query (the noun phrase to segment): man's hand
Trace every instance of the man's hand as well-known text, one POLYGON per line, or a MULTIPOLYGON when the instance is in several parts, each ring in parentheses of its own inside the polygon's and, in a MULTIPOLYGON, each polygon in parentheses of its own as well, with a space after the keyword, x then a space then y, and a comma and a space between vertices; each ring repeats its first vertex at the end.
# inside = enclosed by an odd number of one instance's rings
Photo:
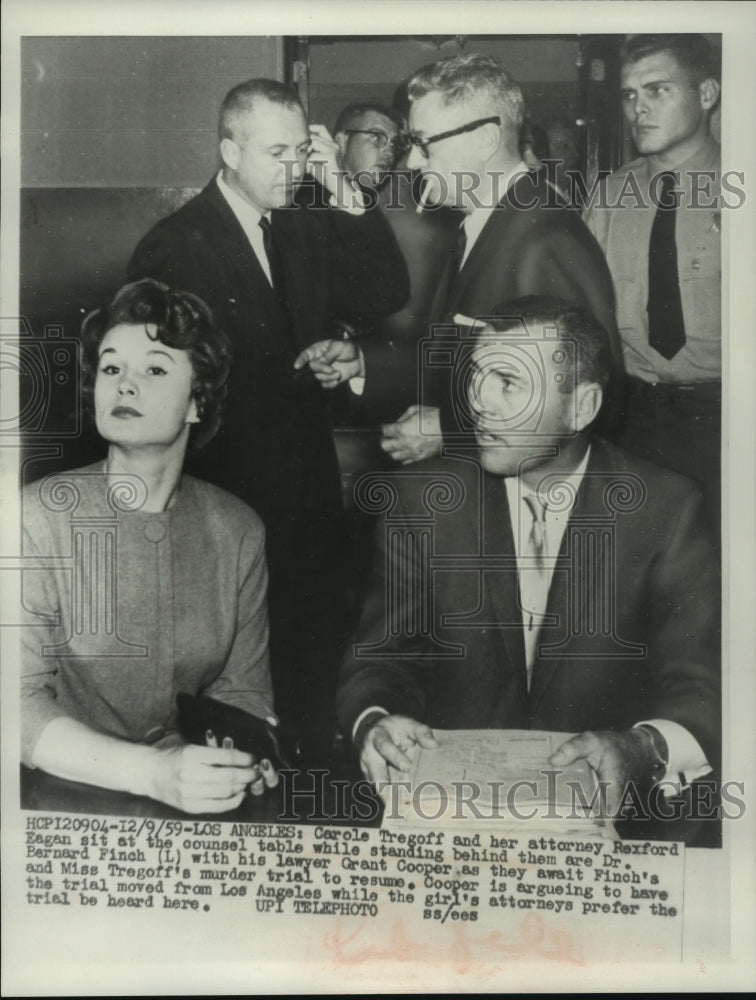
POLYGON ((324 125, 312 124, 309 126, 310 140, 307 163, 309 169, 318 182, 322 184, 341 207, 356 208, 363 205, 363 198, 347 178, 346 172, 340 164, 340 149, 324 125))
POLYGON ((254 795, 259 795, 268 787, 274 787, 278 782, 278 774, 267 760, 264 767, 257 766, 251 754, 228 747, 217 748, 209 746, 188 745, 180 748, 154 750, 149 774, 145 776, 147 780, 146 795, 188 813, 218 813, 235 809, 242 801, 248 788, 254 795))
POLYGON ((440 412, 437 407, 415 405, 410 406, 394 423, 382 425, 381 448, 396 461, 406 465, 440 454, 443 442, 440 423, 440 412))
POLYGON ((429 727, 408 717, 396 715, 388 715, 381 718, 368 729, 359 748, 359 760, 362 771, 366 778, 375 783, 389 781, 389 764, 404 772, 409 771, 411 763, 405 751, 417 744, 426 748, 435 748, 438 744, 429 727))
POLYGON ((333 339, 316 342, 301 352, 294 362, 294 368, 298 370, 307 365, 324 388, 332 389, 341 383, 358 376, 365 377, 364 357, 360 348, 354 341, 348 339, 340 340, 333 339))
POLYGON ((606 808, 609 817, 616 818, 624 801, 628 784, 632 781, 641 796, 645 795, 651 786, 654 767, 654 756, 647 733, 642 729, 635 728, 624 732, 602 731, 581 733, 561 745, 549 759, 549 764, 557 767, 568 765, 583 758, 596 773, 599 781, 607 783, 606 796, 606 808))

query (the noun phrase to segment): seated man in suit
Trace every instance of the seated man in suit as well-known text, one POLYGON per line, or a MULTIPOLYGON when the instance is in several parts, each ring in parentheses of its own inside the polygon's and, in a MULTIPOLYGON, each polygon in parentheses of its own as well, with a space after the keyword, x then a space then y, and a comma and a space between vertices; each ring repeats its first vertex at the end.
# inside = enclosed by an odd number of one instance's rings
POLYGON ((616 810, 630 779, 647 788, 660 779, 689 781, 715 768, 719 757, 719 590, 716 563, 703 519, 700 490, 681 476, 634 458, 594 435, 594 424, 611 367, 607 334, 587 311, 560 300, 527 297, 498 308, 498 319, 457 344, 456 376, 468 399, 458 418, 470 428, 471 443, 456 449, 454 458, 430 461, 363 486, 365 500, 385 503, 375 570, 355 644, 343 666, 337 707, 341 728, 355 742, 364 774, 373 781, 387 780, 389 764, 406 771, 409 746, 434 744, 431 728, 527 728, 578 733, 551 758, 556 767, 583 757, 608 785, 607 805, 616 810))

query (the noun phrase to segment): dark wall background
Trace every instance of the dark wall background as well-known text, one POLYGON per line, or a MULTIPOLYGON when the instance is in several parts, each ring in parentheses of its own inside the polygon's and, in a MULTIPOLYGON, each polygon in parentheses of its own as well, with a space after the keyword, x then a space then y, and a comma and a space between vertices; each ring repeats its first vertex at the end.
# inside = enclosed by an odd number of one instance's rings
MULTIPOLYGON (((422 66, 460 51, 460 44, 454 39, 408 38, 386 37, 366 40, 310 37, 309 42, 310 70, 310 117, 331 127, 341 108, 353 100, 376 99, 390 104, 397 85, 422 66)), ((541 122, 565 113, 574 117, 577 94, 577 70, 578 44, 577 37, 571 39, 527 36, 501 38, 472 36, 465 41, 463 51, 490 54, 500 59, 523 89, 527 111, 535 121, 541 122)))
MULTIPOLYGON (((221 100, 231 86, 251 76, 285 77, 283 38, 269 37, 32 37, 22 39, 22 182, 24 186, 62 187, 201 186, 217 167, 216 115, 221 100)), ((331 127, 341 107, 353 100, 372 98, 391 102, 396 86, 421 65, 458 51, 457 42, 417 38, 310 38, 308 42, 310 117, 331 127)), ((488 36, 468 39, 465 50, 488 52, 502 59, 523 88, 529 113, 539 123, 564 112, 571 117, 576 113, 578 39, 488 36)))
POLYGON ((22 112, 21 151, 22 185, 51 187, 203 186, 217 167, 216 118, 222 97, 235 84, 254 75, 283 79, 283 39, 270 37, 31 37, 22 38, 22 112))

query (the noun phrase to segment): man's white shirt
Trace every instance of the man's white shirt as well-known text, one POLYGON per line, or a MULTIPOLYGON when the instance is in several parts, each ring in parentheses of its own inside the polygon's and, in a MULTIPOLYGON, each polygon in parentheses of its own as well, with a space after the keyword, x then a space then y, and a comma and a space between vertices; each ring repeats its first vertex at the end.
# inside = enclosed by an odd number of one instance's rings
MULTIPOLYGON (((264 214, 247 201, 225 182, 220 170, 216 179, 218 187, 241 226, 271 286, 273 285, 269 261, 265 249, 262 230, 259 224, 264 214)), ((267 212, 264 217, 269 218, 271 213, 267 212)))

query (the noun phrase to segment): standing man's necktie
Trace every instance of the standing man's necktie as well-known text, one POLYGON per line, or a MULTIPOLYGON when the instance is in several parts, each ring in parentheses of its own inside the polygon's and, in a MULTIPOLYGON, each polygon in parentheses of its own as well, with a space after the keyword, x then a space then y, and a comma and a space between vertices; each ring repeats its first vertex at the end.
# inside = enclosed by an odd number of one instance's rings
POLYGON ((262 216, 259 225, 262 231, 264 247, 269 264, 273 288, 282 304, 286 302, 286 295, 283 265, 275 243, 271 223, 267 216, 262 216))
POLYGON ((675 177, 673 173, 662 173, 661 193, 649 240, 648 270, 648 306, 649 345, 667 359, 673 358, 684 345, 686 338, 679 283, 675 234, 679 194, 674 191, 675 177))
POLYGON ((451 253, 451 263, 449 268, 445 299, 445 308, 447 311, 451 301, 452 293, 452 289, 461 268, 467 244, 467 236, 464 221, 459 227, 456 234, 455 243, 451 253))

